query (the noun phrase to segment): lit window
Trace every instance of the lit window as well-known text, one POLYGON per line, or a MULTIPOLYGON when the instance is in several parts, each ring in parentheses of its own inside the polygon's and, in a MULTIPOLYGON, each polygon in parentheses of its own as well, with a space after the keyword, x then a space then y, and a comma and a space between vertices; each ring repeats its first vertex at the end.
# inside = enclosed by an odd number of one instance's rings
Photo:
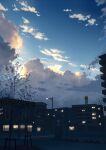
POLYGON ((3 131, 7 131, 5 132, 9 131, 9 127, 11 126, 7 125, 3 125, 3 131))
POLYGON ((92 113, 92 116, 95 116, 96 114, 97 113, 92 113))
POLYGON ((52 116, 55 117, 55 114, 52 116))
POLYGON ((13 129, 18 129, 18 125, 13 125, 13 129))
POLYGON ((69 126, 69 130, 72 131, 76 130, 75 129, 75 127, 73 126, 69 126))
POLYGON ((100 118, 101 118, 101 115, 97 116, 100 118))
POLYGON ((95 106, 92 106, 92 109, 95 109, 95 106))
POLYGON ((20 125, 20 129, 25 129, 25 125, 20 125))
POLYGON ((27 125, 27 128, 29 132, 32 132, 32 125, 27 125))
POLYGON ((57 111, 57 109, 54 110, 57 111))
POLYGON ((82 109, 82 112, 85 112, 85 109, 82 109))
POLYGON ((98 109, 99 110, 101 110, 100 106, 98 109))
POLYGON ((37 127, 37 132, 40 132, 41 131, 41 127, 37 127))
POLYGON ((103 124, 99 123, 100 126, 103 124))
POLYGON ((64 112, 63 108, 61 111, 62 112, 64 112))
POLYGON ((48 112, 48 117, 50 115, 48 112))
POLYGON ((95 118, 97 117, 92 117, 93 120, 97 119, 95 118))
POLYGON ((86 122, 87 121, 82 121, 82 124, 85 124, 86 122))

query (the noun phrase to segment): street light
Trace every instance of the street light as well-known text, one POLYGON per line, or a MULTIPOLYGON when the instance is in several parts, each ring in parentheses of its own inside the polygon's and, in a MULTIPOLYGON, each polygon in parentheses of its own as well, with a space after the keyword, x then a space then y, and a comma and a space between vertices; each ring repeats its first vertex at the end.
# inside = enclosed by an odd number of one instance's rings
POLYGON ((51 100, 52 106, 52 110, 53 108, 54 101, 53 97, 49 97, 51 98, 46 98, 46 100, 51 100))

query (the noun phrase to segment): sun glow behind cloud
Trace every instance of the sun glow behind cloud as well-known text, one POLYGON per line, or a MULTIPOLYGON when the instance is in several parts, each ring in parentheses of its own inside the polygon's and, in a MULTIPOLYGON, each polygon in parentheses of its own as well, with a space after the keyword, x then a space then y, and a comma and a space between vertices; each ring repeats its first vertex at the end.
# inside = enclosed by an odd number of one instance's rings
POLYGON ((55 65, 51 66, 48 66, 49 69, 58 74, 63 75, 64 73, 65 72, 61 70, 62 66, 60 65, 55 65))
POLYGON ((19 73, 20 77, 25 78, 26 78, 26 77, 28 73, 28 71, 26 67, 24 66, 23 66, 19 68, 19 73))
POLYGON ((75 72, 75 76, 77 77, 81 77, 81 73, 79 72, 75 72))

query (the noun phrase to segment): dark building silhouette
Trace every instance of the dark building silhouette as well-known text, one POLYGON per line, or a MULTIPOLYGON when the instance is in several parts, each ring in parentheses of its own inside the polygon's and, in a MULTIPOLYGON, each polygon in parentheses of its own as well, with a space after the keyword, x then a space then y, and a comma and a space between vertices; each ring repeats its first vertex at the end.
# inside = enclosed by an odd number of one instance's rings
POLYGON ((89 137, 93 135, 97 136, 98 133, 100 137, 100 134, 104 133, 105 127, 105 123, 104 118, 103 109, 102 105, 90 104, 78 105, 74 105, 71 107, 56 108, 52 109, 47 109, 46 104, 41 102, 35 102, 18 100, 8 99, 1 99, 0 102, 0 134, 3 138, 3 136, 7 136, 11 131, 13 133, 11 134, 19 137, 24 135, 26 131, 30 134, 34 136, 53 136, 61 138, 64 137, 85 136, 89 136, 89 137))
POLYGON ((101 77, 102 81, 101 86, 103 87, 102 92, 103 96, 104 94, 103 102, 106 103, 106 54, 104 54, 98 57, 100 58, 99 62, 100 66, 101 64, 100 71, 102 72, 101 77))

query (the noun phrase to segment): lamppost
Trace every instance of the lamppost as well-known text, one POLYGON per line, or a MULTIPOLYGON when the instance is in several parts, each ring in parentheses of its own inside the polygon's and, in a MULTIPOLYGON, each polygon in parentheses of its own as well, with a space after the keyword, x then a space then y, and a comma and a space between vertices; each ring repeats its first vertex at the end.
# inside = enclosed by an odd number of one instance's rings
POLYGON ((51 98, 46 98, 46 100, 51 100, 52 107, 51 105, 51 107, 53 111, 54 101, 53 97, 49 97, 51 98))

